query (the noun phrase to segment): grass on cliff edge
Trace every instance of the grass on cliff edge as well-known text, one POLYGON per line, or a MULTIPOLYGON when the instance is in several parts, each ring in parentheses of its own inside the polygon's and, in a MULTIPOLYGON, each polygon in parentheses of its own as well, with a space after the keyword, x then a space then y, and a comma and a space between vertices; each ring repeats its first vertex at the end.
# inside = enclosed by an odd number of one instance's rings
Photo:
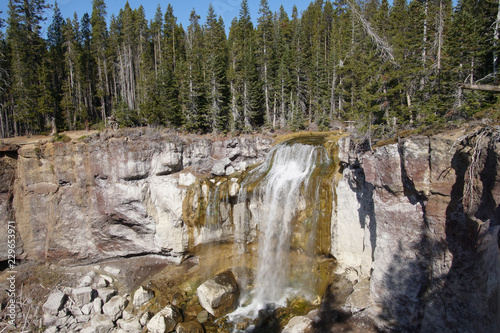
POLYGON ((323 137, 325 142, 332 141, 336 142, 339 138, 344 137, 349 135, 349 132, 343 131, 318 132, 310 132, 303 131, 299 132, 293 132, 280 135, 276 135, 274 145, 293 139, 305 137, 323 137))

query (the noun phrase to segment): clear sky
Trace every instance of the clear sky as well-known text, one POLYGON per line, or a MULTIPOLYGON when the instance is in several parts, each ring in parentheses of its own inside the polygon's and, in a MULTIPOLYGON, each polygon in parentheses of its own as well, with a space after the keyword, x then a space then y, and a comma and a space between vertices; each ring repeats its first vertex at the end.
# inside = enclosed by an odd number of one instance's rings
MULTIPOLYGON (((148 0, 144 1, 136 0, 128 0, 132 9, 136 9, 142 4, 144 7, 147 19, 151 20, 154 16, 158 4, 160 4, 164 13, 166 8, 169 3, 173 6, 174 14, 177 18, 177 22, 182 24, 185 29, 189 24, 190 11, 194 8, 201 19, 200 24, 205 22, 209 4, 211 1, 217 16, 221 15, 226 26, 227 32, 233 17, 238 17, 241 4, 241 0, 214 0, 210 1, 200 0, 172 0, 168 1, 154 0, 148 0)), ((72 18, 75 11, 80 19, 85 12, 92 13, 92 1, 88 0, 58 0, 58 4, 64 18, 72 18)), ((295 1, 285 0, 268 0, 271 11, 277 12, 282 4, 290 18, 294 4, 296 5, 299 12, 305 10, 312 0, 299 0, 295 1)), ((105 0, 108 14, 107 16, 108 24, 112 13, 117 15, 120 9, 124 7, 126 1, 122 0, 105 0)), ((252 20, 255 25, 258 14, 260 0, 249 0, 248 2, 252 20)), ((7 19, 8 5, 8 0, 0 0, 0 11, 4 12, 0 15, 3 19, 7 19)), ((48 26, 52 21, 53 12, 50 8, 46 13, 47 20, 44 25, 44 37, 48 26)), ((46 3, 53 5, 54 1, 46 1, 46 3)))

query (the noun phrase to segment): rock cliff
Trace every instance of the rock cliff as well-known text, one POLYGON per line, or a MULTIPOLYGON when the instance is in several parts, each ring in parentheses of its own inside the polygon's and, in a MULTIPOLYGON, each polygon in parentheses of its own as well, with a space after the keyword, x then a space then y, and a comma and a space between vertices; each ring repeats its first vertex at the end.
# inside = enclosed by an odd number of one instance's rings
POLYGON ((2 203, 1 217, 4 224, 15 216, 17 230, 23 243, 22 249, 26 258, 33 260, 55 260, 70 263, 97 261, 109 258, 155 253, 168 255, 179 258, 188 252, 192 232, 183 220, 183 203, 188 187, 196 181, 195 175, 208 175, 212 172, 227 173, 245 169, 247 165, 262 162, 270 147, 271 139, 257 136, 222 140, 212 140, 201 137, 185 138, 153 132, 130 131, 109 134, 104 133, 67 143, 56 142, 21 147, 14 159, 6 156, 1 160, 5 167, 2 177, 1 195, 6 198, 2 203), (14 172, 18 172, 12 187, 12 181, 14 172), (220 165, 226 157, 229 161, 220 165))
POLYGON ((478 332, 493 332, 499 329, 499 314, 500 266, 498 229, 500 208, 500 177, 499 173, 500 147, 497 134, 484 129, 458 139, 444 136, 406 138, 396 143, 377 148, 371 152, 356 153, 349 137, 339 141, 341 150, 340 157, 344 166, 343 177, 336 185, 336 208, 332 218, 332 254, 339 260, 340 268, 355 273, 354 278, 361 282, 370 278, 370 302, 361 307, 352 304, 352 310, 356 311, 367 306, 386 326, 398 331, 445 332, 459 331, 478 332))
MULTIPOLYGON (((360 151, 349 136, 339 139, 337 149, 341 172, 332 177, 333 196, 331 204, 331 222, 329 228, 330 253, 338 262, 338 270, 357 284, 346 305, 353 313, 362 311, 377 319, 383 329, 406 331, 497 331, 500 326, 500 237, 500 143, 496 132, 484 128, 460 138, 456 135, 414 136, 368 151, 360 151)), ((264 161, 274 140, 264 136, 247 136, 217 140, 204 137, 180 137, 159 132, 140 131, 104 133, 66 143, 50 143, 11 148, 1 154, 0 225, 15 219, 18 233, 18 248, 27 259, 71 264, 147 254, 161 254, 181 259, 197 245, 214 241, 234 241, 242 251, 257 238, 258 225, 245 214, 258 215, 257 205, 266 204, 251 199, 246 207, 237 200, 240 186, 238 178, 248 166, 264 161)), ((297 203, 305 210, 306 201, 297 203)), ((0 237, 3 248, 7 239, 0 237)))

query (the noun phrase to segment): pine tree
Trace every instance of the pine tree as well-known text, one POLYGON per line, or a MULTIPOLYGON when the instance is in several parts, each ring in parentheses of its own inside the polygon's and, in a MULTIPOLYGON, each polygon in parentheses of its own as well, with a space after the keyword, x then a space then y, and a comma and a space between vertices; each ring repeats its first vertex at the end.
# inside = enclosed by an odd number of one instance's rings
POLYGON ((18 135, 20 127, 24 129, 26 134, 40 131, 44 129, 44 118, 37 108, 38 103, 37 98, 39 96, 37 92, 39 81, 37 74, 42 66, 45 54, 45 47, 44 42, 40 35, 41 31, 40 23, 45 20, 44 16, 44 12, 47 7, 44 0, 21 1, 17 0, 9 0, 9 13, 7 33, 9 46, 11 51, 11 76, 14 123, 14 134, 18 135))
POLYGON ((280 127, 285 128, 287 121, 290 117, 289 113, 291 108, 290 93, 292 79, 291 72, 292 65, 291 42, 292 33, 289 18, 282 5, 274 20, 275 55, 270 59, 276 69, 276 74, 274 84, 274 98, 272 114, 272 122, 273 128, 280 127))
POLYGON ((100 101, 100 112, 101 120, 105 122, 106 120, 106 116, 110 114, 109 87, 108 66, 108 62, 106 54, 107 49, 108 33, 106 21, 107 10, 104 0, 92 0, 93 8, 90 23, 92 27, 92 35, 91 44, 92 54, 97 67, 97 83, 96 96, 100 101))
POLYGON ((267 0, 261 0, 260 5, 258 23, 256 34, 257 56, 257 63, 259 66, 259 76, 262 83, 264 96, 265 118, 265 122, 268 124, 274 123, 272 121, 271 111, 273 106, 271 99, 274 91, 271 78, 275 75, 275 69, 271 60, 275 55, 273 47, 274 36, 273 35, 273 15, 269 7, 267 0))
POLYGON ((305 54, 305 46, 304 37, 301 20, 299 19, 297 7, 294 5, 292 12, 291 28, 293 36, 292 39, 292 54, 294 54, 294 61, 292 65, 293 81, 290 99, 292 100, 291 113, 289 122, 292 130, 300 130, 304 128, 304 122, 307 109, 307 100, 305 83, 306 79, 305 72, 306 63, 305 54))
POLYGON ((80 28, 78 18, 75 12, 74 20, 67 19, 66 23, 63 27, 64 49, 64 62, 66 70, 66 76, 63 81, 62 88, 62 92, 61 109, 65 124, 68 129, 73 130, 78 126, 76 121, 85 119, 84 102, 84 91, 81 86, 85 82, 85 78, 81 71, 80 60, 82 53, 82 46, 80 43, 80 28))
POLYGON ((221 17, 217 20, 214 10, 212 5, 209 5, 205 28, 205 45, 206 65, 207 81, 206 79, 208 104, 208 121, 212 134, 227 130, 228 114, 228 100, 229 94, 227 78, 228 60, 224 23, 221 17))
POLYGON ((92 34, 91 27, 91 19, 88 13, 83 14, 80 25, 81 26, 81 30, 79 38, 79 42, 82 48, 79 59, 79 66, 81 75, 80 82, 81 82, 82 96, 86 109, 86 116, 83 120, 87 128, 89 123, 100 117, 97 111, 96 105, 94 103, 95 90, 97 85, 96 80, 97 77, 95 71, 95 59, 92 55, 92 51, 91 38, 92 34))
POLYGON ((60 104, 63 96, 63 85, 65 73, 64 70, 64 42, 63 31, 65 23, 56 1, 54 7, 53 20, 48 29, 47 36, 47 42, 49 49, 49 56, 50 62, 47 69, 49 72, 51 77, 50 84, 50 92, 53 103, 52 110, 46 113, 50 115, 50 120, 53 133, 57 132, 56 122, 60 128, 63 124, 63 122, 60 104))
POLYGON ((161 7, 158 3, 158 6, 154 18, 153 22, 151 24, 151 33, 153 40, 153 52, 154 64, 155 78, 158 74, 158 69, 162 62, 162 38, 163 20, 163 16, 161 7))
POLYGON ((4 20, 0 18, 0 138, 6 138, 11 134, 10 130, 11 126, 11 122, 9 119, 9 109, 8 105, 9 97, 9 73, 8 69, 10 68, 7 45, 3 31, 5 24, 4 20))
POLYGON ((207 122, 208 118, 206 112, 206 99, 204 83, 204 77, 206 76, 204 72, 204 45, 202 28, 199 23, 200 16, 196 14, 194 8, 190 15, 190 24, 188 27, 186 35, 186 60, 184 64, 184 73, 183 86, 185 126, 188 130, 195 131, 199 130, 203 131, 207 130, 207 122))

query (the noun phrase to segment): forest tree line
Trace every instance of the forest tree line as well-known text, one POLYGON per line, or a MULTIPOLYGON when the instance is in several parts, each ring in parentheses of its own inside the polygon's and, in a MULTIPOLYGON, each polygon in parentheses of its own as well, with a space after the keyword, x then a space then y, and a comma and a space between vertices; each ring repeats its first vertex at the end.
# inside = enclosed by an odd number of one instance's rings
POLYGON ((193 132, 207 133, 248 132, 264 129, 300 130, 313 124, 320 129, 327 129, 340 120, 372 127, 416 126, 460 119, 468 119, 485 110, 498 110, 497 94, 459 89, 460 84, 497 84, 499 62, 500 6, 497 0, 459 0, 454 8, 451 0, 395 0, 391 6, 387 0, 340 0, 336 2, 315 0, 300 14, 295 6, 290 16, 282 7, 276 12, 271 11, 266 0, 261 0, 255 26, 251 19, 247 0, 242 0, 239 16, 233 19, 226 34, 226 25, 210 5, 204 21, 193 8, 187 28, 179 24, 170 3, 165 9, 158 5, 154 18, 148 22, 143 6, 133 10, 129 4, 108 19, 105 0, 93 0, 92 13, 63 18, 57 4, 49 5, 43 0, 9 0, 8 15, 0 32, 0 117, 1 137, 90 128, 104 128, 107 117, 112 116, 123 126, 167 126, 193 132), (41 24, 50 5, 54 11, 45 39, 41 34, 41 24))

